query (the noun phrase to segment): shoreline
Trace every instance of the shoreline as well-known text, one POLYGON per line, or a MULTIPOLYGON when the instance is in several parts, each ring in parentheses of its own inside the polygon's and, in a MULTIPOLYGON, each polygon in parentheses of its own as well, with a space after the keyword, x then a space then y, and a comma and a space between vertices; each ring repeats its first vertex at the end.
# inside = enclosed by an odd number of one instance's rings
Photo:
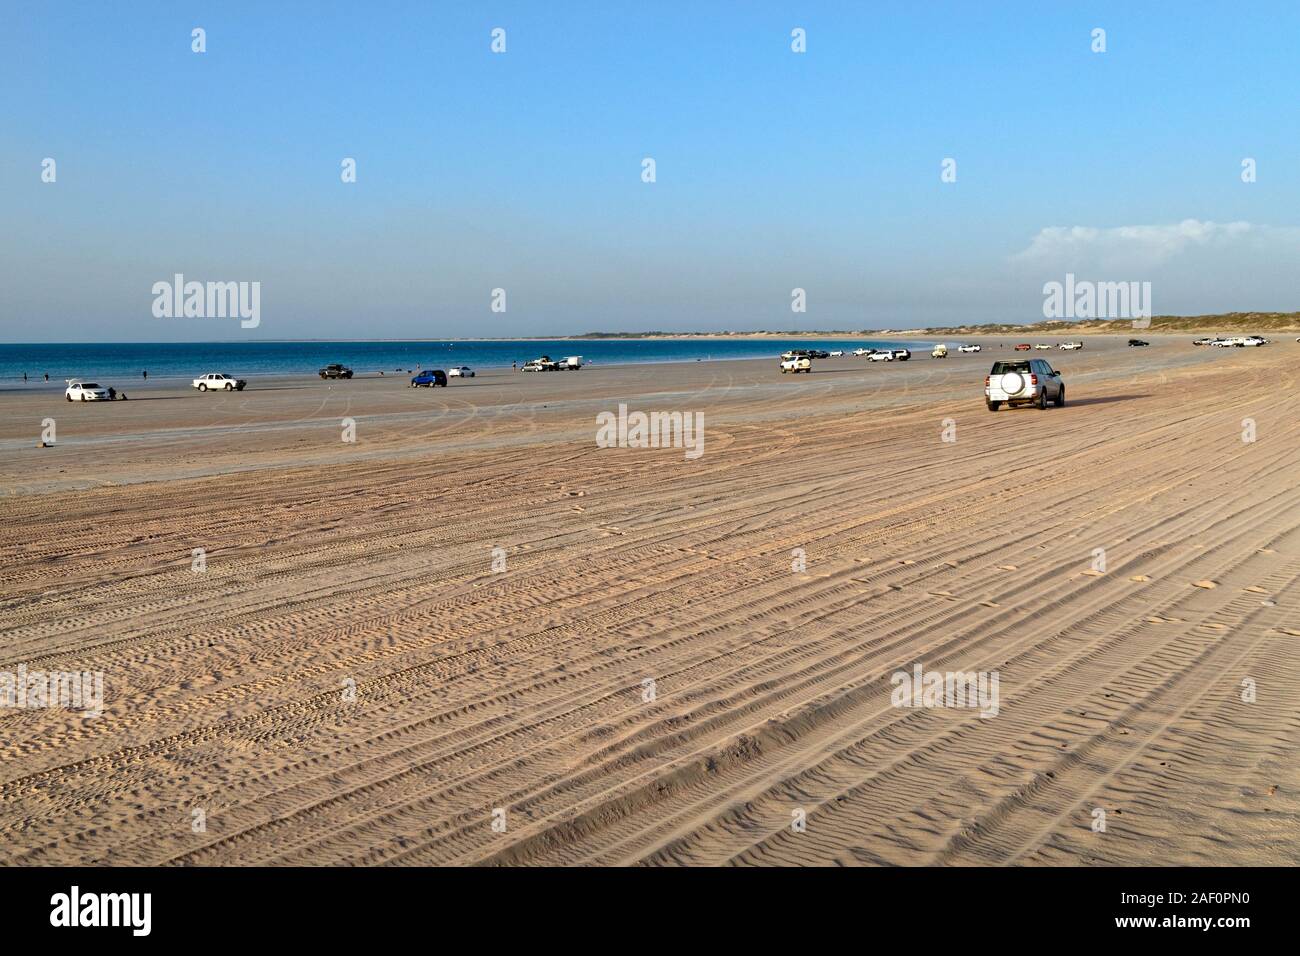
POLYGON ((1107 326, 1081 324, 1098 320, 1059 324, 1037 321, 1020 324, 989 323, 971 326, 944 326, 896 329, 830 330, 823 331, 783 330, 643 332, 635 333, 605 332, 526 336, 439 336, 408 338, 268 338, 190 339, 174 341, 130 340, 67 342, 0 342, 0 349, 72 346, 114 346, 283 345, 485 343, 524 342, 596 342, 684 340, 757 341, 780 339, 873 340, 883 336, 974 337, 1013 337, 1017 335, 1070 336, 1122 335, 1130 332, 1148 335, 1205 335, 1255 332, 1283 334, 1300 332, 1300 313, 1230 313, 1201 316, 1152 317, 1147 328, 1123 326, 1124 320, 1100 320, 1119 323, 1107 326), (1274 317, 1296 317, 1284 324, 1271 324, 1274 317))

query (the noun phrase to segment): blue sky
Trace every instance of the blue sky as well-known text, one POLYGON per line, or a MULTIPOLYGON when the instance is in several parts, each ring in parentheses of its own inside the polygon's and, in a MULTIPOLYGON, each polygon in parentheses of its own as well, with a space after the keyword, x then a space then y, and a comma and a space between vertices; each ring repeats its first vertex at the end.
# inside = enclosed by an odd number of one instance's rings
POLYGON ((1151 281, 1156 313, 1297 308, 1300 123, 1295 49, 1300 6, 1286 3, 812 3, 56 3, 0 6, 0 341, 93 341, 550 335, 593 330, 906 327, 962 321, 1031 321, 1041 316, 1043 283, 1071 271, 1086 279, 1151 281), (155 319, 151 285, 180 271, 189 279, 260 281, 262 324, 251 331, 228 319, 155 319), (357 183, 340 182, 342 158, 357 159, 357 183), (790 312, 793 287, 807 289, 808 312, 790 312), (507 53, 490 52, 492 28, 506 29, 507 53), (807 30, 807 53, 790 51, 792 28, 807 30), (192 28, 207 30, 207 53, 191 52, 192 28), (507 312, 490 311, 490 292, 506 288, 507 312), (641 182, 642 158, 655 158, 657 182, 641 182), (940 163, 956 159, 957 182, 940 182, 940 163), (41 182, 43 158, 57 160, 57 182, 41 182), (1106 53, 1091 52, 1091 30, 1106 29, 1106 53), (1241 182, 1244 157, 1257 161, 1257 182, 1241 182))

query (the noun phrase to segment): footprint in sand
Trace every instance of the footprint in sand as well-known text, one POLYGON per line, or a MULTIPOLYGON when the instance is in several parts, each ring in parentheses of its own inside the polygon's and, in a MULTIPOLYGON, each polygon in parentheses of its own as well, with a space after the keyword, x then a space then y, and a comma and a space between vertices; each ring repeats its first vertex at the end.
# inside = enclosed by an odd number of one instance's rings
POLYGON ((1213 589, 1217 587, 1215 582, 1208 580, 1204 580, 1200 581, 1194 582, 1192 586, 1205 589, 1213 589))
POLYGON ((1014 565, 999 565, 998 568, 1002 570, 1011 571, 1017 570, 1019 568, 1014 565))
POLYGON ((981 604, 986 607, 994 608, 1001 607, 998 603, 990 601, 982 601, 981 604))
POLYGON ((1151 580, 1148 576, 1144 575, 1136 575, 1132 577, 1131 576, 1130 580, 1136 582, 1147 582, 1151 580))
POLYGON ((1094 569, 1089 569, 1082 572, 1080 572, 1084 575, 1091 576, 1101 576, 1105 573, 1094 569))
POLYGON ((1251 593, 1268 593, 1266 589, 1261 587, 1252 585, 1242 589, 1243 591, 1251 593))

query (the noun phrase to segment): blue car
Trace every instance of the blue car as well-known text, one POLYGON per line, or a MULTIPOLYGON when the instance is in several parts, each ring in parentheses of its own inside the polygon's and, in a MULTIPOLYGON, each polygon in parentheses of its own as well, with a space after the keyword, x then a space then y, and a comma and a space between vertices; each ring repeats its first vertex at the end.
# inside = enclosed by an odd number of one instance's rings
POLYGON ((415 376, 410 381, 410 387, 419 387, 423 386, 430 387, 447 387, 448 383, 445 371, 438 369, 423 371, 415 376))

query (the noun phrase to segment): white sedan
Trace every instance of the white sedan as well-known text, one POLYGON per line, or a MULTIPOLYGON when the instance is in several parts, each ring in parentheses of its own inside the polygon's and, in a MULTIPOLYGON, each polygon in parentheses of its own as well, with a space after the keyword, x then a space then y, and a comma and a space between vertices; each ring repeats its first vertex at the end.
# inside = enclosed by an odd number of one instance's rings
POLYGON ((895 357, 893 351, 887 350, 879 351, 869 356, 868 360, 872 362, 885 361, 894 361, 895 357))
POLYGON ((981 351, 982 347, 977 344, 971 344, 969 345, 963 345, 959 346, 958 351, 964 353, 976 353, 981 351))
POLYGON ((448 377, 475 377, 475 372, 470 368, 466 366, 459 367, 455 367, 448 370, 448 377))
POLYGON ((93 383, 85 383, 70 379, 64 395, 67 401, 82 401, 109 400, 111 396, 109 388, 93 383))

